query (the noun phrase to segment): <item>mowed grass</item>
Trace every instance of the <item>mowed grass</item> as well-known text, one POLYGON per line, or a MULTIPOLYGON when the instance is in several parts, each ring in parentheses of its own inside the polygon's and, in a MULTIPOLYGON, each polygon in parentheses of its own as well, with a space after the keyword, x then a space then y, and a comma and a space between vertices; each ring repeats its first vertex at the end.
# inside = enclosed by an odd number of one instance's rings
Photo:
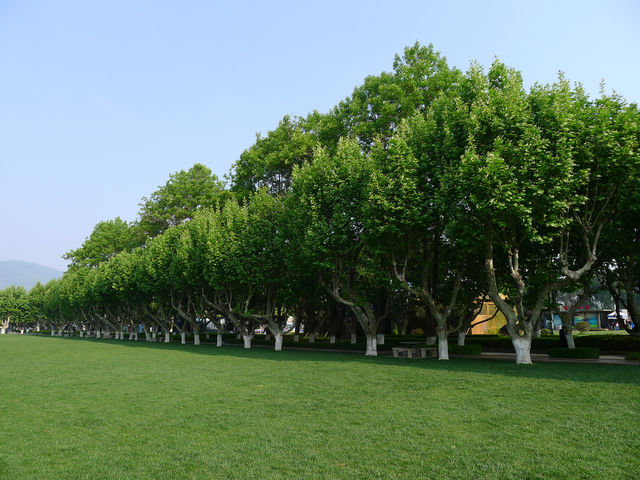
POLYGON ((191 346, 3 335, 0 339, 0 479, 378 479, 563 479, 638 479, 640 475, 640 368, 632 366, 568 364, 540 364, 522 367, 509 362, 456 359, 445 362, 305 351, 244 350, 236 347, 191 346))

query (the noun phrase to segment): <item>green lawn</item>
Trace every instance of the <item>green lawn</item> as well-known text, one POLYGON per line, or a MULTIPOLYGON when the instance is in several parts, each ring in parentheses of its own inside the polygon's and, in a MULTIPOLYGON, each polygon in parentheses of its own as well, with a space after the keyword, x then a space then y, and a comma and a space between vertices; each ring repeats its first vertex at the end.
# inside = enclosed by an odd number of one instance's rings
POLYGON ((2 335, 0 343, 0 479, 295 479, 299 478, 342 479, 490 478, 501 479, 635 479, 640 477, 640 368, 633 366, 569 364, 539 364, 521 367, 511 362, 459 359, 444 362, 305 351, 244 350, 236 347, 187 346, 110 341, 2 335))

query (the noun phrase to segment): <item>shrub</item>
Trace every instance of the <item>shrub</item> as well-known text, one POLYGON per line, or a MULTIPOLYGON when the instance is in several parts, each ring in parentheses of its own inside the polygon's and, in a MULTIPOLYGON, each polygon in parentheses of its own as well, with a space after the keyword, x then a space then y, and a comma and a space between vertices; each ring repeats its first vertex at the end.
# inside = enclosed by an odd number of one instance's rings
POLYGON ((575 324, 575 328, 580 332, 583 333, 589 331, 591 328, 591 324, 585 321, 582 321, 575 324))
POLYGON ((544 328, 546 329, 540 329, 540 335, 544 337, 552 336, 553 334, 553 332, 549 329, 544 328))
POLYGON ((411 336, 423 336, 425 335, 424 330, 420 328, 417 328, 411 331, 411 336))
POLYGON ((625 359, 630 360, 640 360, 640 352, 630 352, 625 355, 625 359))
POLYGON ((467 344, 463 345, 451 344, 449 346, 449 353, 455 354, 476 355, 480 355, 482 351, 482 344, 467 344))
POLYGON ((599 348, 591 347, 578 347, 574 349, 564 348, 551 348, 547 350, 548 356, 556 358, 572 358, 595 359, 599 358, 600 352, 599 348))

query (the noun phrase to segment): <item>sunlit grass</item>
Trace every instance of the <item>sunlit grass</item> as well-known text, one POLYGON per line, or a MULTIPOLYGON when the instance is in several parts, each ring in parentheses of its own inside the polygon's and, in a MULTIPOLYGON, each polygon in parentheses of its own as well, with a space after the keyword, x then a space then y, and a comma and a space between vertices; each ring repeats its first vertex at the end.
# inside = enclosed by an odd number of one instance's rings
POLYGON ((512 362, 454 359, 450 361, 366 358, 362 355, 256 349, 248 351, 236 347, 190 346, 19 336, 0 336, 0 479, 174 479, 368 478, 402 479, 429 478, 541 478, 636 479, 640 470, 640 447, 636 441, 640 425, 640 369, 632 366, 565 364, 516 365, 512 362))

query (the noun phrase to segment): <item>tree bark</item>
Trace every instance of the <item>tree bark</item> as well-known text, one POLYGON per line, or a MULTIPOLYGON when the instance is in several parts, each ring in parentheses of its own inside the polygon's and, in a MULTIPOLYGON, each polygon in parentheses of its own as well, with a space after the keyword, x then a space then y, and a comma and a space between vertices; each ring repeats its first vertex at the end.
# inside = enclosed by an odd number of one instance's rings
POLYGON ((377 345, 376 338, 375 334, 367 334, 366 337, 366 350, 365 355, 368 356, 377 356, 377 345))
POLYGON ((448 343, 447 332, 446 328, 438 328, 438 356, 439 360, 449 360, 448 347, 448 343))
POLYGON ((385 339, 385 334, 377 334, 376 337, 376 341, 378 345, 384 345, 385 339))
POLYGON ((221 333, 218 333, 217 336, 217 347, 222 347, 223 337, 221 333))
POLYGON ((309 343, 315 343, 316 337, 316 333, 310 333, 309 336, 309 343))
POLYGON ((194 331, 194 345, 200 345, 200 338, 199 333, 195 333, 194 331))
POLYGON ((458 333, 458 343, 456 343, 460 346, 464 346, 465 342, 466 334, 466 332, 460 331, 458 333))
POLYGON ((352 333, 350 337, 350 343, 352 344, 356 344, 357 342, 357 337, 355 333, 352 333))
POLYGON ((523 336, 515 338, 512 337, 512 343, 514 347, 516 354, 516 364, 532 364, 530 352, 531 346, 531 338, 526 336, 523 336))
POLYGON ((170 343, 170 334, 171 333, 167 332, 165 334, 165 339, 164 343, 170 343))
POLYGON ((245 349, 250 349, 251 347, 251 336, 249 335, 242 335, 244 346, 245 349))
POLYGON ((280 351, 282 350, 283 338, 283 334, 279 332, 275 336, 275 351, 280 351))
POLYGON ((330 344, 335 344, 336 342, 336 337, 335 335, 331 335, 330 338, 330 344))
POLYGON ((186 344, 186 334, 185 332, 181 332, 181 344, 186 344))

